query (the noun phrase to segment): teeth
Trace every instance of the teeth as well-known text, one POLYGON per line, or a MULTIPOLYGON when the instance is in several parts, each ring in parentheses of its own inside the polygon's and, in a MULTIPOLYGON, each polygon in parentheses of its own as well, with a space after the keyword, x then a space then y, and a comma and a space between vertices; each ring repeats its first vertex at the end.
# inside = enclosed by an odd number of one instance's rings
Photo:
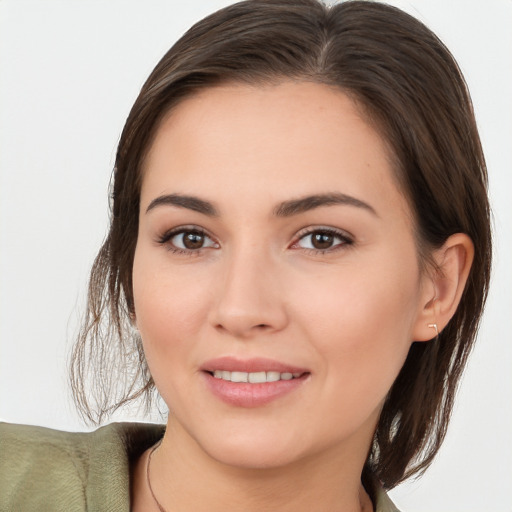
POLYGON ((250 375, 246 372, 231 372, 231 381, 234 382, 248 382, 248 375, 250 375))
POLYGON ((280 380, 281 377, 279 372, 271 371, 267 372, 266 371, 267 381, 268 382, 274 382, 280 380))
POLYGON ((258 372, 248 373, 248 382, 253 383, 263 383, 267 381, 267 379, 266 372, 262 371, 263 372, 258 372))
POLYGON ((292 373, 286 372, 282 373, 274 371, 263 372, 265 371, 257 372, 239 372, 237 371, 231 372, 223 370, 215 370, 213 374, 215 378, 222 379, 227 381, 243 383, 256 383, 275 382, 281 380, 289 380, 300 377, 302 373, 292 373))

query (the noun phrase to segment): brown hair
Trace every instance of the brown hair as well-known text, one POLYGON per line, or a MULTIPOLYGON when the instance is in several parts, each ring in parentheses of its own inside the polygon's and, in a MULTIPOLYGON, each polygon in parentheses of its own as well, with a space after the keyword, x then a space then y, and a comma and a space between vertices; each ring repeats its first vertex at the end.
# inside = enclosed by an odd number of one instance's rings
POLYGON ((394 7, 369 1, 348 1, 329 8, 316 0, 248 0, 223 9, 194 25, 164 56, 145 83, 127 119, 118 148, 114 172, 110 231, 91 269, 87 315, 73 353, 72 382, 78 406, 90 420, 100 420, 121 405, 142 395, 150 399, 154 386, 145 361, 140 338, 130 330, 129 314, 133 314, 132 268, 137 236, 142 163, 162 117, 184 98, 201 89, 227 81, 257 84, 287 79, 312 81, 337 87, 352 97, 379 131, 394 156, 397 178, 415 214, 419 259, 425 264, 432 249, 441 246, 450 235, 459 232, 468 234, 475 245, 475 257, 463 296, 454 316, 435 342, 413 343, 405 363, 387 397, 365 466, 388 488, 425 469, 436 454, 445 435, 459 379, 474 341, 490 281, 491 240, 486 168, 468 90, 456 62, 441 41, 419 21, 394 7), (85 392, 92 385, 93 399, 85 392))

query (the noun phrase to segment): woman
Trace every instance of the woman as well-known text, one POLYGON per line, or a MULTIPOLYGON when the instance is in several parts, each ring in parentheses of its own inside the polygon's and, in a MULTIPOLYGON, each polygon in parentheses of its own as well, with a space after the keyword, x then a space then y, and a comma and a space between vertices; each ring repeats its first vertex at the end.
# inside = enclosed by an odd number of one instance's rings
POLYGON ((9 474, 3 479, 8 507, 53 506, 148 510, 395 510, 383 491, 428 467, 444 437, 456 386, 475 336, 488 285, 491 252, 485 166, 466 86, 452 57, 436 37, 420 23, 394 8, 366 2, 348 2, 331 8, 311 1, 247 2, 224 9, 195 25, 164 57, 147 80, 127 120, 117 151, 110 233, 92 267, 88 315, 75 353, 74 384, 78 402, 85 414, 100 418, 117 406, 156 388, 170 409, 166 430, 154 426, 112 425, 91 434, 67 434, 4 426, 2 436, 9 474), (96 359, 96 404, 85 394, 90 358, 96 359), (127 361, 120 383, 110 372, 112 361, 127 361), (32 487, 25 494, 16 490, 30 480, 32 487))

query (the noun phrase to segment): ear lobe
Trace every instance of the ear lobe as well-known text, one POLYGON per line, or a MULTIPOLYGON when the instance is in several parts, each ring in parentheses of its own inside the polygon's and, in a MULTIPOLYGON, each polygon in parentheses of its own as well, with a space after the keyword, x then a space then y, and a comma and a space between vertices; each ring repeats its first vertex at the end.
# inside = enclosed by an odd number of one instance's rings
POLYGON ((418 317, 413 338, 417 341, 427 341, 436 337, 435 325, 440 333, 454 315, 458 306, 467 281, 474 256, 474 244, 467 234, 458 233, 449 237, 440 249, 436 250, 433 256, 437 266, 430 277, 433 286, 426 291, 429 295, 425 297, 423 308, 418 317))

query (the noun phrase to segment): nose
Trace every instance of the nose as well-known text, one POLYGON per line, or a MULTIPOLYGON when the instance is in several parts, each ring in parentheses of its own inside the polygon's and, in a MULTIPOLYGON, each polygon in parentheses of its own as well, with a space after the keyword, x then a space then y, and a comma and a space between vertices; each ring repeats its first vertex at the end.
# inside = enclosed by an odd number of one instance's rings
POLYGON ((282 330, 288 322, 282 285, 278 276, 279 272, 278 265, 272 261, 271 256, 258 249, 251 249, 234 254, 224 262, 224 271, 219 275, 217 292, 213 307, 210 312, 210 323, 218 330, 238 338, 250 338, 260 333, 270 333, 282 330))

